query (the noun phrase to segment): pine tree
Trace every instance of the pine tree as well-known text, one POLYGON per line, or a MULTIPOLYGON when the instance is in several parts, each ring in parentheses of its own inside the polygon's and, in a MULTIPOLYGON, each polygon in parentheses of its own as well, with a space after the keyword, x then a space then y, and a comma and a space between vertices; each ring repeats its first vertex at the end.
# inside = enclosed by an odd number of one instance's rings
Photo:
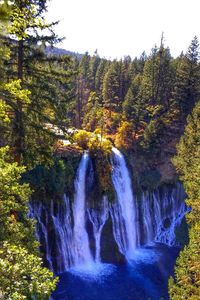
POLYGON ((104 77, 108 70, 110 63, 110 62, 105 59, 101 59, 100 63, 99 64, 96 72, 95 81, 95 87, 97 94, 98 92, 98 97, 99 95, 101 101, 103 101, 103 97, 102 93, 103 89, 103 83, 104 77))
POLYGON ((1 228, 0 237, 0 291, 2 299, 30 299, 35 298, 43 300, 47 300, 56 286, 57 279, 54 279, 53 273, 47 269, 42 267, 42 261, 38 254, 38 244, 35 240, 34 235, 34 224, 32 220, 27 217, 28 209, 27 201, 30 195, 30 189, 28 185, 20 183, 22 173, 25 171, 25 167, 19 167, 16 162, 11 162, 9 156, 8 148, 0 148, 0 224, 1 228))
POLYGON ((99 65, 101 61, 101 60, 97 52, 97 50, 94 55, 91 57, 90 64, 90 87, 91 91, 95 91, 96 89, 96 84, 95 82, 97 70, 99 65))
POLYGON ((123 99, 124 101, 125 94, 125 90, 126 86, 125 81, 125 69, 122 61, 113 61, 104 77, 103 84, 103 89, 102 93, 103 95, 104 107, 108 109, 110 111, 118 112, 121 110, 123 99))
POLYGON ((176 78, 174 87, 173 96, 174 106, 176 106, 179 112, 179 117, 184 121, 187 116, 191 111, 199 97, 200 93, 199 82, 200 78, 199 55, 199 45, 198 40, 195 36, 190 45, 186 54, 180 57, 176 73, 176 78))
POLYGON ((69 95, 71 87, 70 78, 70 66, 69 58, 63 57, 56 58, 52 56, 47 56, 44 51, 46 42, 52 44, 58 40, 53 30, 54 24, 47 24, 43 16, 47 8, 47 1, 27 1, 23 0, 19 1, 11 1, 11 7, 9 33, 6 38, 2 38, 1 42, 8 45, 10 50, 10 55, 9 62, 4 62, 5 67, 4 70, 6 75, 5 81, 17 80, 15 86, 18 85, 19 90, 29 90, 29 101, 28 105, 20 102, 17 98, 13 98, 10 92, 2 86, 1 92, 1 96, 9 105, 13 115, 11 145, 15 154, 15 158, 19 163, 23 162, 32 166, 39 162, 44 162, 45 158, 51 159, 52 148, 55 137, 46 125, 48 123, 60 126, 64 128, 68 106, 67 99, 72 96, 69 95), (45 36, 42 31, 50 33, 45 36))
POLYGON ((78 66, 77 74, 76 79, 76 97, 75 101, 76 119, 76 127, 81 128, 82 123, 83 121, 84 107, 87 103, 89 97, 90 91, 90 57, 87 51, 83 56, 78 66))
POLYGON ((189 300, 190 299, 199 299, 200 293, 200 250, 199 246, 200 234, 200 102, 197 103, 191 114, 188 118, 184 134, 181 139, 177 147, 177 155, 173 160, 173 162, 181 176, 188 198, 187 203, 193 210, 187 215, 187 220, 190 226, 189 235, 189 243, 180 254, 175 266, 175 279, 170 278, 169 285, 169 289, 170 299, 174 300, 183 299, 189 300))
POLYGON ((153 49, 149 59, 145 63, 142 83, 141 88, 141 95, 148 105, 160 105, 164 108, 165 107, 169 107, 169 100, 171 96, 172 84, 172 75, 173 73, 170 62, 171 60, 171 56, 168 48, 164 48, 163 44, 161 44, 159 49, 156 47, 153 49))
POLYGON ((144 127, 145 113, 143 99, 139 97, 139 93, 141 84, 142 76, 140 75, 136 75, 133 80, 131 85, 126 95, 125 99, 123 103, 123 113, 125 116, 126 120, 130 121, 136 134, 138 130, 139 130, 144 127))
MULTIPOLYGON (((10 154, 9 147, 0 147, 0 225, 1 229, 0 234, 0 294, 3 299, 26 299, 37 298, 43 300, 48 299, 52 291, 55 289, 57 280, 54 277, 53 273, 42 267, 42 262, 38 252, 38 244, 35 239, 34 232, 34 222, 28 216, 28 202, 31 192, 28 184, 22 183, 22 175, 25 171, 25 167, 20 166, 15 162, 13 162, 10 154)), ((10 121, 7 113, 8 107, 4 101, 0 101, 0 125, 8 125, 10 121)), ((12 90, 14 89, 17 94, 18 100, 24 102, 27 96, 24 91, 18 94, 19 90, 11 86, 12 90)))

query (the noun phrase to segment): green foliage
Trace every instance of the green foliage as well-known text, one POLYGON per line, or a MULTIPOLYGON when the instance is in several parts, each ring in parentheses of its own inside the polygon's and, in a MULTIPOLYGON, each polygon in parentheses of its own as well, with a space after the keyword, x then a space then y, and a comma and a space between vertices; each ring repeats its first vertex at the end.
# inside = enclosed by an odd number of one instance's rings
POLYGON ((185 119, 189 113, 190 113, 194 106, 196 101, 198 100, 200 95, 199 86, 200 71, 199 64, 199 43, 197 37, 194 37, 191 43, 185 56, 182 57, 178 62, 176 74, 176 78, 174 84, 173 98, 172 96, 174 106, 178 109, 179 113, 179 118, 185 119))
POLYGON ((142 78, 141 74, 139 74, 134 77, 126 95, 123 104, 123 113, 127 120, 131 122, 133 128, 136 132, 143 127, 142 124, 143 120, 144 122, 145 110, 145 104, 143 100, 144 99, 139 96, 142 78))
POLYGON ((192 208, 192 212, 187 216, 187 220, 190 226, 189 235, 189 243, 180 254, 179 258, 178 258, 175 270, 175 279, 170 278, 169 285, 169 291, 171 299, 199 299, 200 293, 200 250, 199 246, 200 236, 200 102, 198 102, 195 107, 192 113, 188 118, 188 122, 183 135, 177 147, 177 156, 172 160, 181 175, 188 198, 187 203, 192 208))
POLYGON ((112 144, 109 140, 104 138, 104 137, 97 135, 99 134, 94 134, 90 139, 88 143, 88 148, 92 156, 95 156, 99 154, 97 153, 100 153, 105 156, 108 156, 111 152, 112 148, 112 144))
POLYGON ((184 217, 181 222, 181 224, 175 228, 176 241, 178 242, 180 246, 185 247, 183 246, 188 245, 189 241, 189 230, 188 226, 189 227, 186 221, 186 218, 184 217))
POLYGON ((16 300, 29 299, 48 300, 51 293, 55 288, 57 280, 53 278, 53 274, 47 269, 42 267, 42 259, 33 254, 30 254, 25 248, 10 244, 9 245, 6 241, 0 249, 0 291, 3 296, 2 300, 3 299, 11 299, 16 300))
POLYGON ((0 126, 4 126, 8 124, 10 121, 10 120, 7 113, 6 112, 9 108, 8 104, 7 106, 6 103, 2 100, 0 100, 0 126))
POLYGON ((89 151, 93 160, 94 170, 95 175, 96 179, 96 192, 95 199, 99 200, 98 199, 97 194, 101 199, 104 194, 108 196, 108 199, 113 200, 114 196, 113 186, 111 178, 111 171, 110 156, 112 148, 112 145, 110 141, 106 139, 102 138, 101 138, 97 135, 90 139, 88 146, 89 147, 89 151))
POLYGON ((120 146, 119 130, 123 121, 131 123, 133 132, 132 137, 129 144, 133 151, 138 153, 142 151, 144 157, 160 157, 170 156, 175 149, 175 145, 182 134, 187 114, 190 112, 198 98, 200 91, 198 83, 200 79, 199 62, 199 51, 197 38, 194 38, 186 54, 181 55, 175 59, 171 57, 169 48, 165 47, 163 41, 163 36, 159 47, 155 46, 148 57, 144 52, 141 57, 133 60, 129 57, 126 57, 122 60, 108 60, 99 58, 97 53, 91 57, 86 53, 80 60, 76 59, 74 66, 79 75, 75 84, 77 95, 74 106, 74 111, 73 116, 78 114, 78 121, 74 122, 74 116, 72 120, 76 127, 85 129, 92 132, 99 128, 102 135, 106 135, 114 141, 116 136, 117 142, 120 146))
POLYGON ((38 166, 32 170, 28 171, 23 177, 23 181, 28 182, 34 191, 33 197, 37 202, 40 198, 40 201, 48 201, 55 198, 60 200, 65 192, 71 199, 73 197, 74 187, 74 181, 76 173, 80 159, 80 156, 74 155, 73 153, 67 155, 66 159, 59 159, 55 157, 54 162, 52 166, 48 168, 42 165, 38 166))
POLYGON ((46 44, 54 44, 59 40, 54 31, 54 26, 56 22, 49 24, 45 21, 44 14, 47 9, 47 1, 38 1, 34 0, 22 1, 13 1, 7 2, 8 12, 8 20, 7 31, 4 32, 4 36, 0 36, 0 40, 1 46, 9 50, 9 56, 4 54, 2 57, 2 75, 0 89, 0 97, 8 107, 8 111, 11 117, 11 121, 7 129, 5 136, 1 136, 12 148, 15 156, 15 160, 26 165, 31 168, 38 164, 50 164, 53 150, 53 146, 57 139, 54 131, 50 130, 48 124, 55 126, 64 130, 68 123, 66 116, 69 109, 69 100, 72 96, 72 91, 73 87, 71 82, 72 74, 72 68, 70 58, 65 56, 61 57, 46 56, 45 49, 46 44))
POLYGON ((160 126, 158 120, 151 120, 147 126, 146 126, 141 144, 142 148, 148 153, 157 153, 158 150, 159 152, 159 135, 158 126, 160 126))
POLYGON ((97 199, 99 196, 100 198, 105 194, 109 196, 109 198, 113 198, 113 190, 111 178, 111 167, 109 158, 111 153, 112 148, 112 144, 109 140, 104 138, 99 132, 99 130, 93 133, 88 132, 84 130, 79 130, 74 136, 74 141, 76 141, 80 147, 84 149, 89 151, 93 161, 95 178, 96 183, 95 190, 95 196, 91 198, 97 199))
POLYGON ((197 201, 200 197, 200 188, 199 190, 200 182, 200 163, 199 165, 200 159, 200 102, 198 102, 195 107, 192 113, 188 118, 187 125, 184 134, 181 139, 177 147, 178 155, 172 160, 181 175, 181 180, 183 180, 185 188, 189 198, 193 199, 197 201))
POLYGON ((103 84, 103 88, 102 92, 103 98, 103 102, 104 108, 106 108, 110 113, 110 118, 113 111, 115 113, 120 113, 122 110, 122 103, 124 99, 125 95, 127 91, 127 78, 126 69, 125 65, 123 61, 117 61, 115 59, 109 67, 104 77, 103 84))
POLYGON ((104 120, 103 109, 102 105, 100 104, 100 100, 96 93, 97 92, 91 92, 89 96, 85 111, 86 111, 86 113, 83 120, 83 128, 87 129, 85 130, 93 131, 97 128, 99 127, 103 129, 104 123, 103 125, 104 120))
POLYGON ((0 241, 5 240, 11 241, 15 240, 15 243, 28 242, 27 247, 30 246, 30 250, 31 248, 30 243, 32 243, 33 238, 29 241, 33 232, 33 224, 31 220, 27 218, 28 209, 27 202, 31 192, 29 186, 26 184, 20 184, 21 173, 25 172, 25 167, 20 167, 15 163, 11 163, 9 160, 9 151, 8 147, 5 148, 0 148, 0 212, 1 210, 0 219, 1 228, 0 237, 0 241), (20 219, 18 219, 18 215, 20 215, 20 219))
POLYGON ((38 244, 35 240, 34 235, 34 222, 27 217, 28 211, 28 201, 31 192, 28 184, 25 183, 21 184, 21 176, 25 171, 25 167, 18 166, 16 162, 11 162, 9 156, 8 147, 4 148, 0 148, 0 225, 1 229, 0 234, 0 291, 2 299, 31 299, 34 297, 37 299, 47 299, 50 294, 55 288, 56 280, 53 279, 53 274, 48 270, 42 267, 42 262, 38 255, 38 244))
POLYGON ((119 127, 115 136, 115 146, 120 149, 126 149, 124 150, 130 149, 132 148, 133 142, 133 131, 132 124, 129 122, 125 121, 121 123, 120 127, 119 127))
POLYGON ((78 146, 84 149, 88 149, 88 143, 91 137, 91 133, 85 130, 80 130, 74 134, 73 138, 75 143, 77 143, 78 146))

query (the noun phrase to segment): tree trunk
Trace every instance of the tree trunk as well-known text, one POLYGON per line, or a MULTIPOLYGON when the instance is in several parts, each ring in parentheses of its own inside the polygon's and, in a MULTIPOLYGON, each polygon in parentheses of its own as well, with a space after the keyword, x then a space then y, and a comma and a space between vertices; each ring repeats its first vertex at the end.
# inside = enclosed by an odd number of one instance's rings
MULTIPOLYGON (((22 109, 23 109, 21 101, 17 100, 17 108, 15 111, 15 115, 13 129, 14 150, 14 160, 20 165, 22 160, 22 156, 24 145, 24 132, 22 114, 22 109)), ((18 43, 18 78, 21 82, 22 87, 23 85, 23 68, 24 48, 24 43, 21 39, 18 43)))

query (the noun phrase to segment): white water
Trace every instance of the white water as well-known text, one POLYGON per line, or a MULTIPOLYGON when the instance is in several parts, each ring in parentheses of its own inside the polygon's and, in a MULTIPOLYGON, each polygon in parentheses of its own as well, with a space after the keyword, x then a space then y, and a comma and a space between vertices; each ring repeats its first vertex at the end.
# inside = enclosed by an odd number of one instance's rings
POLYGON ((115 238, 121 252, 125 255, 127 259, 130 259, 133 255, 136 248, 136 243, 137 239, 136 234, 136 212, 135 203, 132 190, 131 181, 128 170, 126 165, 125 160, 121 152, 115 148, 112 149, 113 154, 112 163, 112 179, 113 183, 117 196, 117 202, 111 210, 111 214, 113 222, 115 238))
POLYGON ((58 270, 62 270, 63 269, 65 271, 74 263, 72 250, 73 246, 73 236, 71 224, 70 208, 69 199, 64 194, 64 199, 63 199, 65 206, 64 205, 65 210, 65 214, 63 214, 62 209, 64 208, 60 207, 59 206, 59 210, 58 214, 54 214, 53 204, 51 210, 51 215, 53 222, 56 235, 56 240, 58 257, 60 258, 58 261, 57 266, 58 270))
POLYGON ((101 248, 101 235, 103 227, 108 218, 108 201, 106 196, 104 196, 102 201, 101 206, 98 210, 92 209, 88 209, 88 215, 91 222, 93 226, 93 231, 95 242, 95 261, 96 263, 100 263, 101 261, 101 254, 100 256, 101 248))
POLYGON ((87 179, 90 158, 88 154, 84 153, 81 159, 74 184, 75 190, 73 209, 71 209, 69 199, 64 195, 63 201, 58 202, 52 199, 49 204, 45 204, 40 201, 30 204, 30 216, 37 220, 36 235, 42 246, 41 250, 45 253, 46 261, 50 269, 58 273, 68 270, 81 274, 85 273, 96 276, 105 270, 109 265, 101 263, 101 246, 104 241, 102 235, 103 228, 110 216, 111 216, 113 227, 113 235, 118 246, 119 251, 125 256, 128 261, 137 259, 141 246, 157 242, 166 244, 170 246, 177 244, 176 240, 175 229, 181 222, 186 212, 186 207, 184 201, 183 189, 181 185, 171 188, 163 189, 152 192, 143 192, 139 200, 134 196, 129 173, 123 156, 117 149, 113 148, 113 154, 111 159, 112 167, 112 179, 114 188, 116 192, 116 201, 110 205, 105 195, 96 208, 89 208, 86 202, 86 186, 92 179, 92 172, 87 179), (94 248, 90 250, 90 242, 94 238, 94 248), (90 222, 90 226, 86 229, 86 222, 90 222), (93 232, 92 238, 92 232, 87 230, 92 226, 93 232), (91 252, 95 252, 93 257, 91 252))
POLYGON ((156 224, 155 241, 166 244, 170 246, 176 245, 176 236, 175 231, 176 227, 180 224, 186 212, 186 206, 184 202, 180 197, 180 195, 176 197, 174 196, 175 189, 170 196, 164 196, 163 200, 161 205, 161 199, 159 204, 158 200, 158 196, 154 195, 155 214, 156 216, 156 224))
POLYGON ((41 238, 43 238, 43 245, 45 249, 46 254, 45 252, 46 259, 48 263, 48 266, 51 271, 53 271, 52 259, 51 257, 49 243, 47 228, 48 220, 47 221, 48 215, 45 210, 44 216, 42 221, 42 216, 43 206, 41 202, 37 204, 39 205, 30 206, 29 216, 32 218, 35 218, 37 222, 36 224, 36 228, 35 232, 37 240, 40 241, 41 238))
POLYGON ((80 162, 75 181, 75 193, 73 209, 74 223, 74 247, 75 245, 74 253, 74 257, 75 265, 83 265, 87 264, 89 265, 94 262, 92 256, 89 245, 89 241, 88 234, 86 230, 86 213, 85 215, 86 207, 86 195, 85 191, 86 183, 86 175, 89 159, 88 153, 84 153, 80 162))
POLYGON ((154 216, 154 213, 150 204, 149 195, 147 195, 143 194, 141 197, 141 207, 143 219, 143 226, 145 239, 145 243, 148 244, 152 242, 154 238, 153 224, 152 220, 152 216, 154 216))

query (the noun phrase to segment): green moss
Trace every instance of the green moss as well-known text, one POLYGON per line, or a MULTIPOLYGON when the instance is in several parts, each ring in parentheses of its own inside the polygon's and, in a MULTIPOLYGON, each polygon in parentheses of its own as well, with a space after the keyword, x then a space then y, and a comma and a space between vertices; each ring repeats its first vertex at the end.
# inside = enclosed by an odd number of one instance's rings
POLYGON ((115 198, 115 193, 111 177, 111 166, 108 155, 102 155, 102 153, 98 152, 93 156, 92 157, 92 163, 94 171, 94 180, 93 185, 88 196, 90 204, 95 207, 101 201, 103 196, 106 195, 108 196, 108 200, 112 202, 115 198))
POLYGON ((176 227, 175 232, 177 242, 183 247, 188 244, 189 240, 188 224, 187 224, 185 216, 182 220, 180 225, 176 227))
POLYGON ((42 166, 38 166, 24 175, 23 180, 24 181, 29 183, 34 192, 32 198, 37 200, 39 198, 45 200, 58 198, 60 200, 65 192, 71 199, 74 192, 74 181, 76 173, 79 163, 80 159, 80 155, 69 154, 66 158, 62 159, 55 157, 53 165, 49 168, 42 166))
POLYGON ((161 175, 158 170, 154 169, 156 170, 147 170, 143 172, 142 173, 139 180, 141 187, 150 191, 151 191, 157 188, 160 184, 161 179, 161 175))

